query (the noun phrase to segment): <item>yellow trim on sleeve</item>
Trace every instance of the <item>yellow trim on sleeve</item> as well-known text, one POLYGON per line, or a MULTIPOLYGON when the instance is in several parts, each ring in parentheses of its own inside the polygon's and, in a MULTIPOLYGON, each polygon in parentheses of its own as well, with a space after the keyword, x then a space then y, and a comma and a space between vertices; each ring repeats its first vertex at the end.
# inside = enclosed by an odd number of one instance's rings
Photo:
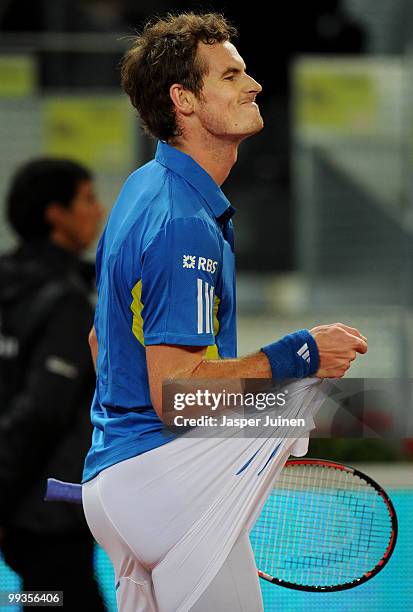
POLYGON ((143 321, 141 313, 143 308, 143 305, 141 301, 142 281, 143 280, 139 280, 133 288, 131 292, 133 299, 130 308, 133 314, 133 318, 132 331, 134 335, 141 344, 143 346, 145 346, 144 342, 143 327, 143 321))
MULTIPOLYGON (((133 314, 132 332, 142 346, 145 346, 144 340, 142 311, 143 307, 141 300, 142 280, 139 280, 133 288, 131 292, 133 299, 130 308, 133 314)), ((215 295, 214 298, 214 327, 213 325, 214 336, 217 337, 219 330, 218 310, 220 302, 220 298, 215 295)), ((220 359, 217 345, 208 346, 205 359, 220 359)))
MULTIPOLYGON (((214 321, 213 328, 215 339, 218 335, 220 326, 219 327, 218 312, 220 302, 220 298, 216 295, 214 295, 214 321)), ((205 358, 209 360, 213 360, 220 359, 220 356, 218 350, 217 344, 213 344, 215 345, 208 346, 206 353, 205 358)))

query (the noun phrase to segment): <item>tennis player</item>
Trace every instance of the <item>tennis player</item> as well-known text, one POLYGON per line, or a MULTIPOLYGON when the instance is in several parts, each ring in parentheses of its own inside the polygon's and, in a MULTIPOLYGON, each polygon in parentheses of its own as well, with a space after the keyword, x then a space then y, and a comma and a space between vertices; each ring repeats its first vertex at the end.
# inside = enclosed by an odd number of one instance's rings
POLYGON ((100 241, 97 253, 98 299, 91 345, 97 359, 97 385, 92 407, 93 443, 85 461, 83 495, 85 514, 93 535, 108 553, 115 567, 118 609, 123 612, 233 611, 256 612, 264 608, 248 533, 288 455, 306 453, 306 440, 281 439, 273 435, 267 439, 211 438, 199 439, 168 433, 163 424, 162 382, 166 379, 298 378, 292 386, 291 412, 313 414, 321 402, 320 378, 343 376, 358 353, 367 352, 366 340, 358 330, 339 323, 294 332, 246 357, 237 358, 234 250, 232 217, 235 211, 220 188, 236 161, 239 143, 264 128, 256 98, 262 88, 249 74, 232 41, 235 31, 221 15, 185 13, 157 20, 147 25, 123 60, 122 83, 147 132, 159 140, 155 159, 133 173, 125 182, 100 241))

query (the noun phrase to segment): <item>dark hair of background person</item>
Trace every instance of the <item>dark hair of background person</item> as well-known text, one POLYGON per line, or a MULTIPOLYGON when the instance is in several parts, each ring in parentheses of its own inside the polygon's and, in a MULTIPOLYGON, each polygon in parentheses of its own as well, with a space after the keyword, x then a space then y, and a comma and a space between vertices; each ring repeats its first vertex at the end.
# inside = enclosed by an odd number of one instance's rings
POLYGON ((220 43, 233 39, 237 34, 236 30, 222 15, 215 13, 196 14, 189 12, 178 15, 169 14, 165 19, 147 22, 141 35, 135 38, 133 46, 124 57, 122 65, 122 86, 139 114, 144 130, 153 136, 166 141, 170 138, 181 134, 176 118, 169 92, 170 86, 174 83, 178 83, 199 97, 203 83, 203 79, 209 67, 197 59, 196 53, 199 41, 208 44, 220 43))
POLYGON ((75 162, 64 159, 54 159, 44 158, 29 162, 19 168, 12 180, 6 199, 6 215, 10 224, 23 241, 27 241, 37 238, 46 237, 50 234, 51 227, 45 218, 45 209, 52 203, 57 203, 68 208, 74 198, 80 182, 93 179, 91 173, 83 166, 75 162))

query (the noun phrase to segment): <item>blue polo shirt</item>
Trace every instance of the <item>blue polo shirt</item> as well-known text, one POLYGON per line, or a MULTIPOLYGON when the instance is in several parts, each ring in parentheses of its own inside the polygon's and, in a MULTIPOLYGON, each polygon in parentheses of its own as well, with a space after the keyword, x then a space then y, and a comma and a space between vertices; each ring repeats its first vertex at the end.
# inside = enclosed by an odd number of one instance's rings
POLYGON ((85 461, 83 482, 88 481, 106 467, 150 450, 168 442, 176 436, 167 431, 151 405, 145 351, 147 345, 173 344, 191 346, 207 346, 207 358, 236 358, 235 273, 232 216, 235 211, 213 179, 189 156, 163 142, 159 142, 155 159, 134 172, 126 181, 111 213, 97 249, 97 276, 98 300, 95 316, 95 325, 98 341, 97 384, 90 415, 94 427, 91 447, 85 461))

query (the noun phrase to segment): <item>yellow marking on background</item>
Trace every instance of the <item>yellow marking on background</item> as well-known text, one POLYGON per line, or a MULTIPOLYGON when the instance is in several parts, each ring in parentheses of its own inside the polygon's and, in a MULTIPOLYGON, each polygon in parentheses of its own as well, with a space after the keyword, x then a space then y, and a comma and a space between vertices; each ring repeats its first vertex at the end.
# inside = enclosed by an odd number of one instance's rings
POLYGON ((45 132, 45 151, 48 155, 69 157, 87 165, 98 171, 104 171, 112 173, 121 171, 133 164, 134 146, 134 133, 131 127, 133 118, 128 106, 125 102, 124 96, 68 96, 64 97, 50 97, 46 100, 43 108, 45 132))
POLYGON ((19 55, 3 55, 0 59, 0 97, 23 97, 31 95, 36 92, 37 80, 37 65, 35 59, 29 56, 19 55))
POLYGON ((294 73, 295 105, 295 117, 298 126, 315 127, 346 132, 355 130, 359 133, 373 128, 377 119, 379 104, 379 98, 373 75, 366 69, 364 73, 360 70, 344 70, 339 66, 332 66, 319 69, 313 66, 299 66, 294 73))

